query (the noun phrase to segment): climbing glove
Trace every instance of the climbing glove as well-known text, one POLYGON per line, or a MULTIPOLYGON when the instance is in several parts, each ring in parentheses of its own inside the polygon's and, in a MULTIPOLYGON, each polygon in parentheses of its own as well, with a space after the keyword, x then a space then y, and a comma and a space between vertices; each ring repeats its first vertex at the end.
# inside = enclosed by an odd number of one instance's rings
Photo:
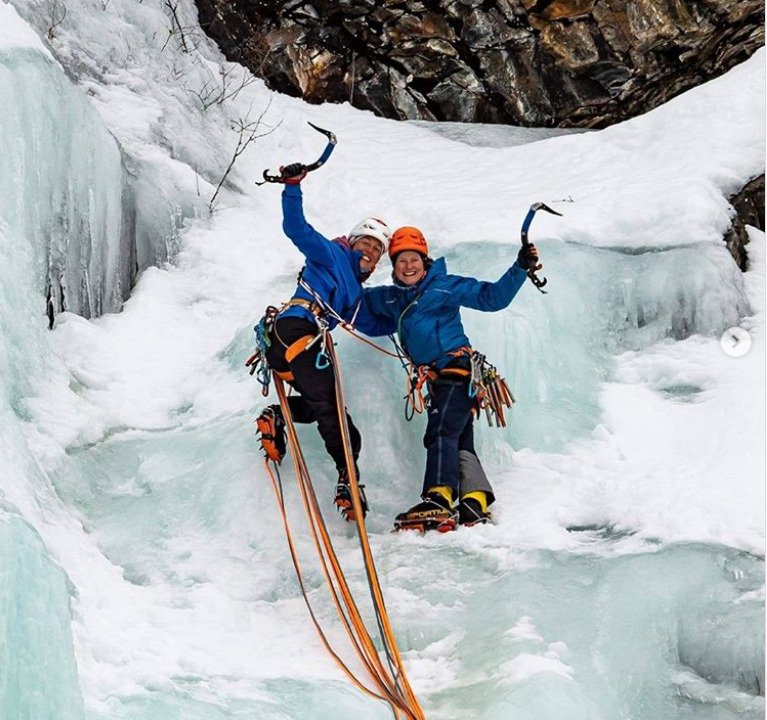
POLYGON ((535 245, 531 244, 521 246, 519 251, 517 260, 520 267, 525 270, 537 270, 542 268, 542 266, 539 262, 539 252, 535 245))
POLYGON ((307 173, 307 167, 301 163, 292 163, 288 165, 280 167, 282 182, 288 185, 299 185, 307 173))

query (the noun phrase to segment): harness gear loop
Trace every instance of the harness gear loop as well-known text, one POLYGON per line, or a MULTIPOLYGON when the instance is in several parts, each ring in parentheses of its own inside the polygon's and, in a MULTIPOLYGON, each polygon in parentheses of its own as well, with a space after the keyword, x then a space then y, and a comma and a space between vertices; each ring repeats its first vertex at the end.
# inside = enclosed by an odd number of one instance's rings
POLYGON ((470 356, 471 370, 470 395, 476 398, 477 403, 476 414, 484 410, 489 426, 506 427, 505 409, 511 409, 515 403, 515 399, 505 380, 498 372, 495 366, 489 363, 484 355, 474 350, 470 356))
POLYGON ((271 370, 266 361, 266 352, 271 345, 270 334, 274 325, 275 319, 279 312, 278 308, 270 305, 266 309, 264 314, 254 328, 256 339, 256 350, 247 360, 245 364, 251 375, 256 374, 258 380, 262 387, 262 394, 265 398, 268 394, 271 375, 271 370))

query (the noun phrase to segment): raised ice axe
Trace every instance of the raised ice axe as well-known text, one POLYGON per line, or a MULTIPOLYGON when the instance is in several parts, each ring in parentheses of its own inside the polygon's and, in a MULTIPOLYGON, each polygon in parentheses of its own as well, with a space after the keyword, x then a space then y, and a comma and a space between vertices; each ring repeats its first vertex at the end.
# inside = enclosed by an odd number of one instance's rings
MULTIPOLYGON (((323 152, 319 158, 311 164, 304 166, 306 172, 310 172, 319 168, 327 161, 334 149, 337 143, 337 138, 332 132, 319 127, 308 121, 310 126, 328 138, 328 142, 323 152)), ((262 185, 266 183, 284 183, 288 178, 281 173, 278 175, 274 174, 270 174, 268 170, 263 170, 263 182, 256 182, 256 185, 262 185)))
MULTIPOLYGON (((554 215, 562 216, 562 214, 552 209, 542 202, 537 202, 532 204, 523 222, 521 230, 521 238, 522 246, 526 247, 530 245, 528 238, 528 231, 535 215, 538 210, 543 210, 554 215)), ((547 283, 547 278, 538 278, 536 271, 540 266, 539 264, 538 268, 532 268, 527 270, 527 275, 539 291, 545 294, 547 292, 542 289, 547 283)))

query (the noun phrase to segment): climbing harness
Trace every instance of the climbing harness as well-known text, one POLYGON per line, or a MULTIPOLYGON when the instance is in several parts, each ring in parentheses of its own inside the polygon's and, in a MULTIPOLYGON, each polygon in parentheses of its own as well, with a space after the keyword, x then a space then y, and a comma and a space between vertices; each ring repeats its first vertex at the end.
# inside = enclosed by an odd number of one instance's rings
MULTIPOLYGON (((311 127, 328 138, 328 142, 322 154, 317 160, 310 164, 302 167, 307 173, 317 169, 326 163, 333 151, 337 143, 337 138, 332 132, 319 127, 310 122, 307 122, 311 127)), ((282 174, 270 174, 268 170, 263 170, 263 182, 254 182, 258 187, 267 183, 285 183, 288 178, 282 174)))
MULTIPOLYGON (((530 245, 528 238, 528 231, 535 215, 538 210, 543 210, 547 212, 561 217, 562 214, 552 209, 542 202, 537 202, 532 204, 523 222, 521 230, 521 238, 522 246, 526 247, 530 245)), ((541 268, 539 267, 531 268, 527 270, 527 275, 535 286, 542 294, 547 294, 542 288, 547 284, 547 278, 538 278, 536 271, 541 268)))
MULTIPOLYGON (((254 328, 256 339, 256 348, 253 354, 247 359, 245 364, 251 375, 255 374, 262 387, 262 396, 268 396, 272 372, 266 360, 266 352, 272 343, 272 335, 281 342, 275 328, 276 319, 285 310, 295 305, 310 311, 318 328, 317 334, 301 337, 286 348, 285 357, 288 362, 314 345, 319 342, 320 346, 315 363, 316 369, 326 369, 329 365, 326 349, 325 331, 328 326, 326 315, 331 314, 335 317, 339 317, 337 313, 315 293, 299 276, 299 283, 315 297, 316 302, 301 298, 293 298, 278 307, 270 305, 254 328)), ((280 374, 283 380, 293 381, 292 373, 284 372, 280 374)))
MULTIPOLYGON (((470 369, 448 367, 440 371, 429 365, 416 365, 409 357, 393 335, 389 337, 395 348, 396 354, 407 374, 407 389, 405 397, 405 417, 408 422, 417 414, 421 414, 429 407, 428 384, 442 377, 469 377, 468 390, 469 396, 477 400, 476 414, 484 410, 489 426, 506 427, 505 408, 510 410, 516 401, 506 381, 499 373, 496 367, 487 361, 486 356, 467 346, 451 353, 458 357, 465 355, 469 358, 470 369)), ((385 352, 385 348, 375 347, 385 352)))
POLYGON ((373 685, 360 680, 334 649, 321 626, 310 601, 287 516, 281 480, 277 463, 264 460, 271 479, 285 529, 289 550, 301 591, 312 621, 325 647, 356 687, 372 697, 388 703, 396 720, 426 720, 426 716, 410 686, 386 609, 365 527, 347 420, 340 367, 329 332, 325 327, 323 343, 328 362, 333 369, 336 389, 336 402, 343 443, 353 511, 382 649, 380 654, 362 617, 340 564, 325 524, 298 439, 282 379, 275 375, 275 386, 283 413, 288 444, 309 526, 333 603, 354 650, 373 685))

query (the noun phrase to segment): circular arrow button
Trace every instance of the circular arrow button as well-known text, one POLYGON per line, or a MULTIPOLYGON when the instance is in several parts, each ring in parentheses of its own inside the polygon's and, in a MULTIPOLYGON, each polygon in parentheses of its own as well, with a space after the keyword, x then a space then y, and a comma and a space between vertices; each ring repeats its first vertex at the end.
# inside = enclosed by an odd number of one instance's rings
POLYGON ((720 340, 721 347, 728 356, 736 358, 744 356, 750 350, 752 342, 751 336, 745 329, 738 327, 731 327, 724 332, 720 340))

